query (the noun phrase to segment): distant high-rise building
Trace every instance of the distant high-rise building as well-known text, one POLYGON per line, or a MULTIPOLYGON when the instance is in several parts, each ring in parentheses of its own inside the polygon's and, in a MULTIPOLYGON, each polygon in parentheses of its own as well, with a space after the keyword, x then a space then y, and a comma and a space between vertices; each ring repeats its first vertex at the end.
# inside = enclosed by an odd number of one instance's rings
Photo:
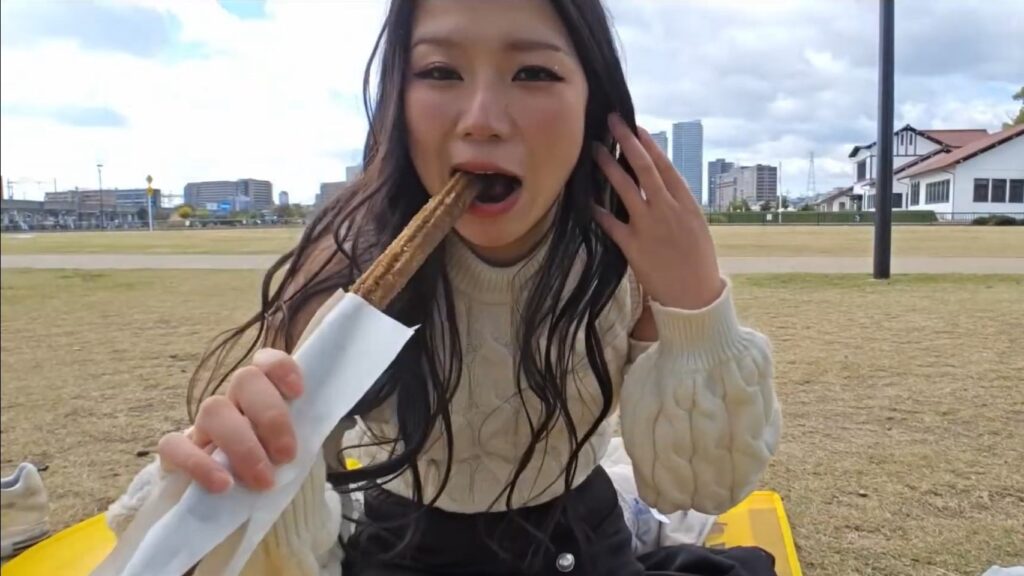
POLYGON ((659 148, 668 156, 669 150, 669 145, 668 136, 665 131, 661 131, 656 133, 652 133, 651 136, 654 141, 659 148))
POLYGON ((314 209, 318 209, 320 208, 343 191, 346 187, 347 183, 342 181, 343 182, 325 182, 320 184, 320 190, 316 197, 314 204, 314 209))
POLYGON ((346 167, 346 181, 351 182, 358 178, 362 173, 362 163, 355 165, 346 167))
POLYGON ((719 197, 717 193, 718 183, 718 177, 727 173, 735 167, 734 162, 729 162, 721 158, 712 161, 707 163, 708 172, 707 187, 707 205, 713 209, 718 210, 722 208, 719 204, 719 197))
POLYGON ((220 205, 226 203, 230 203, 234 211, 252 210, 256 211, 268 209, 274 207, 273 186, 270 181, 251 179, 241 179, 234 181, 215 181, 193 182, 186 184, 184 192, 185 203, 196 207, 209 209, 209 205, 213 204, 220 205))
POLYGON ((755 209, 761 203, 766 201, 774 203, 778 200, 778 170, 775 166, 759 164, 755 166, 743 166, 735 167, 727 173, 718 176, 717 200, 723 207, 734 201, 747 200, 748 204, 755 209))
POLYGON ((676 123, 672 127, 672 162, 676 169, 685 179, 698 203, 702 203, 703 193, 703 127, 700 120, 676 123))
POLYGON ((289 206, 290 202, 290 197, 288 191, 281 191, 278 195, 278 204, 281 206, 289 206))

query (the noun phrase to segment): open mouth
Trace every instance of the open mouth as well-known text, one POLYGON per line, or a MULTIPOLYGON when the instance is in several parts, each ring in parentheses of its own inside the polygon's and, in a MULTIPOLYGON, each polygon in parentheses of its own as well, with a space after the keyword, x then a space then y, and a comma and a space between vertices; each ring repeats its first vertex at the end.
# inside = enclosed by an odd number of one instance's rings
POLYGON ((478 183, 479 189, 475 201, 480 204, 498 204, 506 200, 522 186, 522 181, 517 177, 506 174, 494 172, 485 173, 469 172, 465 172, 472 175, 474 180, 478 183))

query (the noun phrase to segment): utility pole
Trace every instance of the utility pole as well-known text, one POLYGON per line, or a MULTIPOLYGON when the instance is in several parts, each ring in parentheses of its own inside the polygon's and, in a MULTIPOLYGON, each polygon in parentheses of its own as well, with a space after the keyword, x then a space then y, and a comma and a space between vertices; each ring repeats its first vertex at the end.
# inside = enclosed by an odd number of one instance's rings
POLYGON ((888 279, 891 274, 892 196, 893 168, 894 79, 894 8, 895 0, 879 0, 879 76, 877 141, 878 145, 878 157, 876 165, 876 186, 873 278, 878 279, 888 279))
POLYGON ((146 179, 147 183, 147 190, 146 188, 147 196, 148 222, 150 232, 154 231, 153 230, 153 213, 152 215, 153 206, 152 197, 153 199, 154 190, 151 185, 153 180, 152 175, 147 175, 146 179))
POLYGON ((97 167, 99 192, 99 208, 101 225, 105 230, 106 226, 106 219, 104 209, 103 187, 102 182, 102 173, 103 163, 97 163, 96 166, 97 167))
POLYGON ((779 161, 777 173, 776 208, 778 215, 778 223, 782 225, 782 203, 783 197, 782 193, 783 189, 782 182, 782 161, 779 161))

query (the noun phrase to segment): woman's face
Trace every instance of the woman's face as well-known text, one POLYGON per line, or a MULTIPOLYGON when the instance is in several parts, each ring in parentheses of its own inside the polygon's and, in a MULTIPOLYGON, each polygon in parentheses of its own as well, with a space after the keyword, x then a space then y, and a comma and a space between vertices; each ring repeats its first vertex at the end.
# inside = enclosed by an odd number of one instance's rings
POLYGON ((548 0, 422 0, 417 4, 404 102, 413 163, 428 192, 434 196, 442 190, 454 170, 503 173, 513 176, 490 197, 476 200, 455 228, 481 257, 498 264, 514 262, 527 254, 544 234, 551 221, 552 210, 582 150, 588 89, 585 75, 559 18, 548 0))

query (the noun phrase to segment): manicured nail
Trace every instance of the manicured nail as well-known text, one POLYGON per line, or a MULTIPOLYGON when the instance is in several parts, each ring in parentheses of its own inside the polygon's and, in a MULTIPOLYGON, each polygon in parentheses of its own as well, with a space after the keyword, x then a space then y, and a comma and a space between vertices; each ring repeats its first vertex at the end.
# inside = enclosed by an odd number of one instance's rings
POLYGON ((295 447, 295 443, 289 439, 281 439, 276 442, 275 453, 278 461, 282 463, 291 461, 294 457, 295 447))
POLYGON ((256 476, 256 482, 260 488, 270 489, 274 483, 274 471, 269 462, 263 462, 258 465, 255 476, 256 476))
POLYGON ((225 471, 217 471, 214 475, 213 482, 214 491, 219 493, 226 491, 232 487, 234 483, 233 478, 225 471))

